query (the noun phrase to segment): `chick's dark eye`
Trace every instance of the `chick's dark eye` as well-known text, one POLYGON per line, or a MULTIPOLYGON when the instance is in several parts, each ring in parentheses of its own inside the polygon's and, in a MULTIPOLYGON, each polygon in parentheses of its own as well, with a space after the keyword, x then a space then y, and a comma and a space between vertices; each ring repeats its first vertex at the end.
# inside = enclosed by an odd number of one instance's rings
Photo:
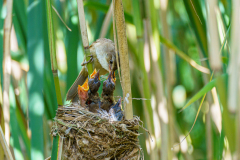
POLYGON ((114 63, 113 62, 113 60, 110 60, 110 64, 114 63))

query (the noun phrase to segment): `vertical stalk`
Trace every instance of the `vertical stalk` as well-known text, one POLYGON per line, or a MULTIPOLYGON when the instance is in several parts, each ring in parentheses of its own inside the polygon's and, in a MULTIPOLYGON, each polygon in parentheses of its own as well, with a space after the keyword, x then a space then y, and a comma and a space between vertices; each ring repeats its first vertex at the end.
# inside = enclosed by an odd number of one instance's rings
MULTIPOLYGON (((148 76, 150 69, 150 62, 145 62, 147 61, 144 57, 147 55, 151 56, 150 55, 149 44, 147 30, 145 26, 143 30, 142 24, 142 20, 140 14, 140 5, 138 1, 139 0, 132 0, 133 12, 135 16, 134 15, 133 19, 136 29, 137 43, 136 54, 138 54, 139 60, 138 58, 139 64, 139 74, 139 83, 141 94, 143 98, 150 99, 151 97, 150 90, 150 86, 148 76), (143 36, 143 32, 144 30, 144 34, 143 36), (144 64, 149 63, 146 65, 144 64)), ((154 135, 154 130, 153 115, 150 101, 144 101, 144 108, 146 115, 148 115, 146 120, 147 122, 148 129, 150 130, 150 134, 154 135)), ((146 24, 146 22, 147 21, 143 20, 143 23, 146 24)))
MULTIPOLYGON (((118 46, 117 39, 116 26, 115 9, 114 10, 115 4, 115 0, 113 0, 112 3, 112 9, 113 23, 113 27, 114 37, 115 49, 115 53, 118 53, 118 46)), ((118 54, 116 54, 117 64, 118 71, 120 82, 122 82, 121 76, 120 73, 119 58, 118 54)), ((122 83, 121 86, 122 88, 122 83)))
POLYGON ((100 32, 100 36, 98 37, 103 38, 106 36, 109 26, 110 22, 111 22, 111 18, 113 13, 113 3, 111 2, 110 6, 103 22, 103 24, 100 32))
MULTIPOLYGON (((167 77, 167 81, 169 81, 169 84, 172 85, 175 83, 175 67, 176 69, 175 62, 175 54, 169 50, 166 46, 163 46, 164 52, 166 58, 165 62, 166 66, 166 73, 168 74, 167 77)), ((170 36, 169 29, 170 28, 167 22, 167 16, 168 4, 168 0, 160 0, 160 15, 162 26, 162 34, 166 39, 170 40, 170 36)))
POLYGON ((171 113, 170 115, 171 110, 169 110, 165 95, 164 93, 163 80, 161 68, 162 68, 160 64, 161 64, 160 47, 160 40, 159 35, 160 35, 158 27, 158 18, 157 13, 158 7, 156 3, 158 1, 150 0, 146 3, 146 9, 147 17, 151 23, 147 23, 148 30, 151 50, 151 62, 153 67, 152 72, 154 74, 153 81, 156 87, 156 92, 157 106, 158 114, 160 118, 161 130, 161 138, 162 142, 161 147, 161 158, 164 159, 172 159, 172 156, 171 143, 173 140, 173 135, 172 124, 171 113))
MULTIPOLYGON (((207 159, 209 160, 213 159, 213 148, 212 137, 212 133, 211 116, 211 110, 213 103, 214 105, 213 100, 213 98, 211 94, 207 92, 206 99, 209 105, 209 110, 206 114, 206 143, 207 147, 206 145, 207 159)), ((210 79, 211 79, 209 74, 206 74, 202 72, 203 81, 206 86, 207 82, 208 84, 210 79)), ((203 66, 207 68, 208 67, 206 62, 204 60, 202 63, 202 67, 203 66)), ((202 59, 203 57, 203 55, 200 49, 199 50, 199 54, 200 53, 199 55, 202 59)), ((216 115, 216 116, 220 116, 218 115, 216 115)), ((220 115, 221 116, 221 113, 220 115)))
MULTIPOLYGON (((144 96, 151 97, 150 88, 148 85, 149 81, 147 77, 148 76, 147 71, 150 75, 150 66, 151 62, 150 57, 150 47, 151 47, 149 39, 149 22, 148 20, 144 20, 144 54, 141 56, 140 63, 146 64, 145 65, 143 68, 144 72, 145 70, 144 77, 143 85, 144 91, 144 96), (146 55, 149 57, 149 60, 145 59, 146 55), (147 66, 147 63, 149 63, 149 66, 147 66), (148 61, 150 62, 147 62, 148 61)), ((163 132, 164 132, 163 130, 165 126, 163 124, 162 126, 161 121, 161 117, 157 114, 158 108, 158 98, 162 98, 157 95, 156 96, 157 102, 157 106, 151 106, 151 103, 149 101, 147 104, 148 109, 147 107, 150 116, 148 117, 151 117, 151 121, 149 123, 151 124, 151 132, 150 132, 153 136, 154 134, 155 141, 159 141, 159 135, 155 134, 157 129, 155 125, 156 124, 161 124, 160 130, 161 130, 162 135, 164 135, 165 136, 163 132), (155 122, 156 119, 160 121, 159 123, 155 122), (154 114, 150 112, 155 112, 154 114), (154 118, 154 122, 152 122, 153 120, 154 118), (153 108, 148 107, 150 106, 153 108), (155 118, 153 117, 156 116, 155 118), (151 122, 153 123, 150 123, 151 122)), ((151 146, 151 159, 159 159, 158 150, 159 149, 157 144, 154 145, 156 146, 151 146)), ((160 81, 158 83, 162 84, 161 78, 160 81)), ((155 70, 155 66, 154 65, 153 70, 155 70)), ((157 72, 157 76, 160 75, 157 72)), ((158 77, 157 78, 156 76, 157 80, 159 80, 158 77)), ((161 141, 163 142, 162 144, 165 142, 161 141)), ((150 126, 149 124, 148 125, 150 126)))
MULTIPOLYGON (((240 159, 240 136, 239 138, 240 130, 240 108, 238 105, 237 112, 237 126, 236 133, 237 131, 236 135, 238 135, 236 139, 236 159, 240 159)), ((238 89, 240 90, 240 83, 239 81, 239 85, 238 89)))
MULTIPOLYGON (((1 77, 1 73, 0 75, 0 127, 2 128, 3 136, 4 137, 5 128, 4 123, 4 118, 2 104, 3 104, 2 101, 2 92, 1 77)), ((2 146, 0 146, 0 159, 4 159, 4 151, 2 146)))
POLYGON ((158 19, 157 14, 158 16, 156 9, 157 11, 157 7, 155 5, 155 1, 153 0, 149 0, 147 3, 147 8, 146 6, 147 12, 147 16, 151 24, 149 29, 151 30, 150 34, 150 38, 151 50, 152 60, 155 62, 159 62, 160 64, 160 42, 158 24, 158 19))
POLYGON ((115 12, 116 19, 117 33, 117 37, 119 46, 120 62, 121 70, 122 82, 124 105, 124 110, 126 119, 131 119, 133 118, 132 103, 131 82, 130 79, 130 72, 128 54, 128 49, 126 33, 126 28, 124 14, 123 10, 122 1, 120 0, 115 0, 114 12, 115 12))
MULTIPOLYGON (((167 101, 167 105, 169 117, 169 146, 173 146, 174 144, 174 124, 175 120, 173 115, 174 111, 174 109, 172 103, 172 91, 174 83, 174 63, 175 65, 174 58, 175 60, 174 55, 173 53, 169 51, 169 49, 164 46, 164 55, 165 53, 164 59, 165 79, 167 92, 166 95, 167 101)), ((161 19, 162 29, 163 36, 167 38, 167 39, 171 39, 170 38, 167 21, 167 16, 168 0, 160 0, 160 15, 161 19)), ((166 154, 169 149, 167 148, 162 147, 161 149, 162 155, 162 159, 167 159, 167 155, 166 154)), ((165 137, 161 137, 164 138, 165 140, 165 137)))
POLYGON ((209 35, 208 44, 209 48, 208 48, 210 63, 211 68, 215 71, 220 71, 222 67, 221 60, 220 48, 218 31, 217 18, 216 12, 217 8, 217 0, 207 0, 206 3, 206 7, 208 12, 207 21, 207 27, 209 35))
POLYGON ((6 156, 7 160, 13 160, 13 158, 10 151, 9 147, 4 137, 4 136, 1 126, 0 127, 0 143, 3 148, 4 152, 6 156))
MULTIPOLYGON (((83 44, 84 49, 85 53, 86 61, 89 61, 90 59, 89 55, 90 56, 91 55, 89 47, 89 43, 88 38, 87 29, 85 19, 84 9, 83 4, 83 0, 77 0, 78 6, 78 11, 80 26, 81 33, 83 44)), ((92 63, 88 63, 87 65, 88 71, 89 76, 93 71, 92 63)))
POLYGON ((58 73, 58 69, 56 57, 56 47, 54 30, 53 26, 52 15, 51 4, 51 0, 46 0, 47 10, 47 17, 48 31, 49 45, 50 53, 51 63, 51 67, 53 75, 55 87, 55 91, 56 91, 58 105, 63 105, 61 94, 59 82, 58 73))
POLYGON ((240 32, 239 28, 240 24, 240 18, 239 20, 240 14, 239 8, 240 6, 240 1, 236 0, 232 0, 232 10, 233 10, 232 14, 232 18, 231 45, 231 51, 229 67, 229 81, 228 100, 228 107, 230 112, 233 113, 237 113, 236 120, 236 147, 236 155, 234 155, 236 159, 240 159, 240 140, 239 136, 240 132, 240 115, 239 98, 240 82, 239 78, 240 70, 239 72, 240 63, 239 65, 240 59, 240 47, 239 42, 240 38, 240 32))
POLYGON ((240 51, 240 46, 238 42, 239 42, 240 38, 240 29, 239 31, 240 22, 239 18, 240 14, 239 9, 240 5, 240 1, 237 0, 233 1, 232 9, 233 7, 232 20, 231 27, 232 25, 231 34, 231 50, 229 66, 229 76, 228 103, 229 112, 236 113, 237 108, 238 104, 238 99, 239 95, 238 90, 238 86, 237 88, 239 81, 239 63, 240 55, 239 57, 240 51))
MULTIPOLYGON (((49 44, 51 63, 51 67, 53 75, 54 80, 55 88, 57 99, 58 106, 64 105, 63 104, 60 88, 58 74, 58 69, 56 57, 56 48, 55 37, 52 18, 51 1, 52 0, 46 0, 47 10, 46 8, 47 14, 46 13, 47 17, 48 31, 49 44)), ((61 149, 62 151, 62 145, 61 140, 62 138, 57 135, 53 137, 53 145, 51 157, 53 157, 50 159, 57 160, 55 159, 60 160, 61 158, 61 153, 62 155, 61 149)))
MULTIPOLYGON (((212 105, 213 105, 213 101, 212 97, 210 93, 207 93, 206 98, 209 104, 209 110, 207 114, 206 112, 206 141, 207 147, 206 145, 207 151, 206 149, 207 153, 207 159, 209 160, 213 159, 213 149, 212 138, 212 134, 211 117, 211 113, 210 113, 212 105)), ((205 74, 201 74, 203 75, 203 79, 205 85, 206 84, 209 82, 210 76, 205 74)), ((207 66, 207 64, 206 64, 202 66, 207 66)))
POLYGON ((3 61, 3 72, 4 76, 3 81, 3 112, 4 116, 5 132, 5 136, 7 144, 8 145, 9 145, 10 135, 10 129, 9 125, 10 121, 10 116, 9 93, 10 80, 11 68, 11 64, 10 45, 10 39, 12 23, 12 12, 13 0, 7 0, 7 14, 4 23, 4 45, 3 52, 4 56, 3 61))
MULTIPOLYGON (((44 99, 42 90, 44 85, 43 79, 44 75, 44 54, 43 33, 42 26, 43 22, 42 9, 43 9, 44 1, 39 1, 38 5, 29 10, 27 16, 27 28, 28 26, 27 35, 27 53, 29 61, 29 70, 27 76, 28 95, 28 99, 29 127, 31 131, 31 147, 30 151, 31 155, 31 159, 39 159, 43 159, 44 155, 43 129, 43 125, 44 105, 44 99), (36 153, 38 156, 36 158, 36 153)), ((29 4, 33 4, 34 0, 29 0, 29 4)))
POLYGON ((217 83, 216 87, 223 107, 223 128, 225 132, 229 142, 230 150, 232 153, 234 152, 236 147, 235 144, 235 126, 234 117, 231 117, 227 105, 227 99, 226 82, 221 78, 222 70, 221 72, 222 67, 221 60, 220 48, 218 31, 217 22, 216 12, 217 6, 217 0, 208 0, 206 1, 207 15, 207 20, 208 24, 207 27, 209 35, 208 44, 209 47, 208 50, 210 58, 210 65, 212 69, 215 73, 215 77, 217 78, 217 83))

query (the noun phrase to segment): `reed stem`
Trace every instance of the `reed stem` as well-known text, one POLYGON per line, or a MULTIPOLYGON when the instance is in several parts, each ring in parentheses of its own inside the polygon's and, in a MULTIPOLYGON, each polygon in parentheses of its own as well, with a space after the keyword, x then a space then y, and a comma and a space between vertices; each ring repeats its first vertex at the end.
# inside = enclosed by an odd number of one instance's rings
POLYGON ((6 156, 7 160, 13 160, 13 158, 7 143, 4 137, 4 136, 1 126, 0 127, 0 143, 3 149, 6 156))
POLYGON ((132 101, 131 85, 130 76, 130 72, 128 54, 128 49, 126 33, 126 28, 124 14, 122 3, 122 1, 120 0, 115 0, 115 4, 114 9, 116 21, 117 31, 117 36, 119 48, 120 62, 121 69, 122 85, 123 92, 124 106, 125 118, 128 119, 128 120, 133 118, 132 101))
POLYGON ((56 57, 56 48, 55 37, 52 18, 52 13, 51 0, 46 0, 47 8, 47 15, 48 33, 49 45, 50 53, 51 63, 51 67, 53 75, 55 87, 55 89, 57 97, 57 101, 58 105, 63 105, 63 101, 62 100, 60 88, 58 74, 58 69, 56 57))
POLYGON ((3 81, 3 112, 4 116, 5 132, 5 137, 7 144, 8 145, 9 145, 10 135, 10 129, 9 125, 10 121, 10 111, 9 92, 10 81, 11 69, 11 60, 10 49, 11 45, 10 43, 10 39, 12 24, 12 14, 13 0, 7 0, 7 14, 4 23, 4 41, 3 56, 4 54, 3 61, 3 72, 4 76, 3 81))
MULTIPOLYGON (((87 29, 85 18, 83 3, 83 0, 77 0, 78 6, 78 11, 80 26, 82 40, 85 54, 86 60, 87 61, 91 60, 90 59, 90 55, 91 55, 89 47, 89 43, 87 29)), ((87 63, 88 72, 89 76, 93 71, 93 68, 92 63, 87 63)))

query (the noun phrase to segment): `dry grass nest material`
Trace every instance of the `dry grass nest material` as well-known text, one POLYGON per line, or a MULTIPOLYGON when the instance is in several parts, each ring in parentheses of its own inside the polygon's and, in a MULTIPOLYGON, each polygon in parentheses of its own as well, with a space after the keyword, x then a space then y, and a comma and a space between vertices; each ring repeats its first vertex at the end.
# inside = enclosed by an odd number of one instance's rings
POLYGON ((139 117, 134 116, 133 120, 128 120, 124 119, 121 121, 110 121, 109 117, 106 112, 96 113, 89 112, 88 110, 75 103, 61 107, 59 107, 56 115, 54 124, 52 128, 52 135, 54 136, 58 135, 63 138, 63 149, 62 157, 65 159, 84 159, 88 160, 95 159, 104 159, 108 160, 115 159, 142 159, 143 153, 139 144, 138 136, 140 135, 138 132, 139 127, 143 127, 138 123, 142 123, 139 117))

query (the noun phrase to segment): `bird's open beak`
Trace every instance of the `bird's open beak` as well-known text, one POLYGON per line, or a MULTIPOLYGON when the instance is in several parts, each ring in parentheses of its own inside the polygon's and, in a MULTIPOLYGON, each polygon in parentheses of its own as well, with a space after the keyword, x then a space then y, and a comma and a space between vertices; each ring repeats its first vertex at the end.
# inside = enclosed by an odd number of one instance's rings
POLYGON ((88 77, 82 86, 78 85, 78 93, 80 93, 80 91, 83 92, 87 92, 89 90, 88 81, 88 77))
POLYGON ((115 84, 116 80, 115 74, 114 70, 110 70, 112 69, 111 66, 112 65, 109 65, 109 70, 110 72, 108 77, 109 81, 112 80, 115 84))
POLYGON ((115 84, 116 81, 115 72, 113 70, 112 72, 112 79, 115 84))
POLYGON ((90 76, 90 78, 94 78, 97 73, 96 67, 93 72, 90 76))
POLYGON ((109 73, 108 79, 109 81, 113 81, 115 84, 116 80, 115 73, 116 72, 112 71, 109 73))

